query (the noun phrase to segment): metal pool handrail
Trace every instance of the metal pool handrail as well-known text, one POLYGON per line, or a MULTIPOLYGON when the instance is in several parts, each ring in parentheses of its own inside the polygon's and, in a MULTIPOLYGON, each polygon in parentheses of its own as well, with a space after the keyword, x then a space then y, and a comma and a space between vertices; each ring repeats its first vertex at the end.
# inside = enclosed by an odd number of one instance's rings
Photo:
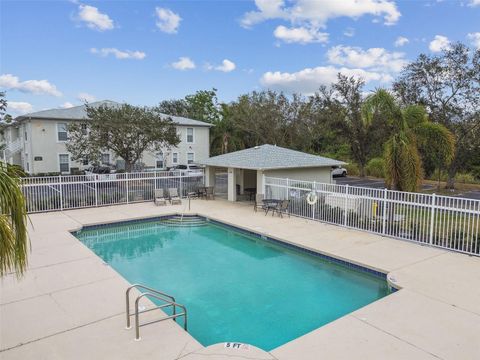
POLYGON ((160 300, 166 300, 158 296, 153 293, 143 293, 139 296, 138 296, 135 302, 135 340, 139 342, 140 338, 139 327, 143 326, 166 320, 171 319, 176 319, 177 317, 184 316, 184 330, 187 331, 187 311, 185 306, 174 302, 169 302, 168 304, 151 309, 149 310, 158 309, 168 306, 173 306, 173 308, 179 307, 184 311, 181 313, 176 313, 172 315, 164 317, 160 319, 152 321, 142 324, 139 323, 139 314, 147 311, 139 311, 139 302, 142 297, 149 296, 156 298, 160 300))
POLYGON ((131 329, 130 317, 134 315, 135 319, 136 336, 135 340, 140 340, 139 331, 138 327, 169 319, 173 319, 175 322, 177 317, 184 316, 184 329, 187 330, 187 311, 184 305, 178 304, 173 296, 167 294, 145 286, 140 284, 134 284, 126 289, 126 309, 127 329, 131 329), (173 311, 172 315, 140 325, 139 320, 139 314, 159 309, 160 309, 172 306, 173 311), (149 296, 165 302, 165 304, 148 309, 139 311, 139 302, 141 298, 146 296, 149 296), (135 299, 135 310, 134 314, 130 314, 130 292, 133 288, 147 290, 147 292, 142 293, 135 299), (176 307, 182 308, 183 312, 178 314, 176 312, 176 307))

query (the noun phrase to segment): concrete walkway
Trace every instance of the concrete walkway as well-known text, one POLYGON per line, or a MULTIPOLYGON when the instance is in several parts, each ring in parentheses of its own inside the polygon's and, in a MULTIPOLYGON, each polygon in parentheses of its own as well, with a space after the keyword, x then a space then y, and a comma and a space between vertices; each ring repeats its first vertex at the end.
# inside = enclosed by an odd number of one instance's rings
POLYGON ((293 217, 281 219, 253 212, 251 206, 220 201, 194 200, 190 211, 232 224, 388 273, 388 278, 401 290, 275 349, 268 354, 252 347, 240 351, 219 346, 205 348, 173 321, 162 322, 142 328, 142 341, 135 343, 133 331, 124 330, 124 293, 129 283, 68 232, 85 225, 182 212, 183 206, 156 207, 151 203, 134 204, 31 215, 32 227, 30 231, 32 249, 27 274, 19 281, 14 274, 7 275, 0 284, 0 359, 6 359, 228 359, 369 359, 480 359, 480 258, 459 254, 293 217))

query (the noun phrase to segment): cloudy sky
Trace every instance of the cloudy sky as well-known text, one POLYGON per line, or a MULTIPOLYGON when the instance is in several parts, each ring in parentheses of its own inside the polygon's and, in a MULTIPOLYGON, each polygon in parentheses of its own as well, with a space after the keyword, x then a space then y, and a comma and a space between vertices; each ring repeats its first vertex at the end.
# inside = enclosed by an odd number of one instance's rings
POLYGON ((173 1, 34 1, 0 0, 0 88, 7 91, 9 111, 13 115, 55 107, 69 107, 87 101, 107 99, 142 105, 153 105, 164 99, 179 98, 201 89, 217 88, 221 100, 230 101, 240 94, 254 90, 269 89, 310 94, 321 85, 333 82, 338 72, 363 77, 370 88, 388 85, 404 65, 421 53, 437 53, 454 41, 466 42, 473 48, 480 48, 480 0, 427 0, 423 1, 365 0, 341 0, 173 1))

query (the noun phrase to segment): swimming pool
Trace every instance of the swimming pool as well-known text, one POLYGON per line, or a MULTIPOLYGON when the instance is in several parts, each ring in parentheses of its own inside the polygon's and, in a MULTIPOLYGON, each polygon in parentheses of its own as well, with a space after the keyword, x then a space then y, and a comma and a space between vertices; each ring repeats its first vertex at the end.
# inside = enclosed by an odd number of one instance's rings
POLYGON ((188 311, 189 333, 205 346, 220 342, 232 341, 248 343, 268 351, 389 294, 389 289, 385 277, 378 273, 361 271, 324 257, 313 255, 257 235, 200 217, 185 217, 181 224, 176 216, 90 227, 87 227, 74 235, 131 283, 140 283, 175 296, 177 302, 185 305, 188 311))

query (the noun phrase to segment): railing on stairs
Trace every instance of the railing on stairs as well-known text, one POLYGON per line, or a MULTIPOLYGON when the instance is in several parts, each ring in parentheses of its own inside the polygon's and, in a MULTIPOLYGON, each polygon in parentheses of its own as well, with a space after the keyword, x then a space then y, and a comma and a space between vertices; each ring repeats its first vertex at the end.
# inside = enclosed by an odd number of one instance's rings
POLYGON ((187 311, 185 306, 177 303, 176 304, 175 297, 140 284, 134 284, 126 289, 126 329, 131 329, 131 322, 130 317, 135 316, 135 340, 140 341, 140 327, 166 320, 171 319, 175 321, 179 317, 184 316, 184 330, 187 331, 187 311), (140 324, 140 314, 170 307, 172 308, 172 314, 159 319, 140 324), (148 309, 142 310, 139 309, 139 301, 145 297, 149 297, 154 298, 163 302, 163 304, 148 309), (135 302, 134 313, 132 314, 130 310, 130 293, 132 289, 138 289, 146 292, 142 292, 136 297, 135 302), (179 308, 183 311, 177 314, 177 308, 179 308))

